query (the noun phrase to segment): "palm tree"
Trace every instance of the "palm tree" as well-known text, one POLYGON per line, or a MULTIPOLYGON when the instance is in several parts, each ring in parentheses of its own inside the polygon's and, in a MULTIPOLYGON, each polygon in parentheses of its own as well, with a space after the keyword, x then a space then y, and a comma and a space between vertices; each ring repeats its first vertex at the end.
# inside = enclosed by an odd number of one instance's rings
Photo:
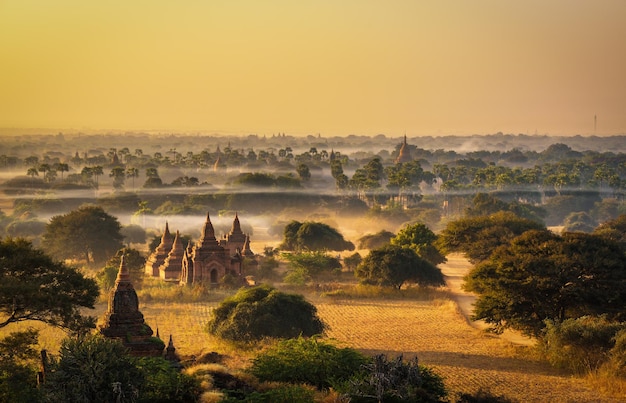
POLYGON ((46 163, 39 164, 38 171, 43 172, 43 178, 44 182, 47 181, 48 177, 47 174, 51 169, 50 165, 46 163))
POLYGON ((130 167, 126 169, 126 177, 128 178, 132 178, 132 182, 133 190, 134 192, 134 185, 135 177, 136 179, 139 175, 139 171, 137 168, 133 167, 130 167))
POLYGON ((103 167, 99 165, 98 165, 91 168, 93 176, 95 177, 95 183, 97 189, 99 185, 98 181, 98 177, 103 174, 103 167))
POLYGON ((32 167, 27 170, 27 175, 34 179, 35 176, 38 176, 38 169, 36 167, 32 167))
POLYGON ((121 189, 124 185, 125 175, 125 171, 123 167, 117 166, 112 169, 109 175, 109 176, 113 178, 113 187, 116 189, 121 189))
POLYGON ((65 163, 58 163, 54 165, 55 170, 59 172, 61 172, 61 179, 63 182, 63 173, 69 171, 69 165, 65 163))

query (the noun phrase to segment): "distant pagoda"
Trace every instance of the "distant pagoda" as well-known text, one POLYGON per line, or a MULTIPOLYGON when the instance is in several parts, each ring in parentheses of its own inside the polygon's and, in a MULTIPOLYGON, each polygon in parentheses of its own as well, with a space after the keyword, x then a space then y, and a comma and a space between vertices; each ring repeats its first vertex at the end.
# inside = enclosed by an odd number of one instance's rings
POLYGON ((412 156, 411 158, 409 147, 407 143, 407 138, 405 133, 404 138, 404 140, 402 144, 397 157, 395 161, 396 164, 400 163, 404 163, 412 161, 412 156))
POLYGON ((119 340, 130 350, 131 355, 140 356, 161 357, 165 346, 161 340, 153 337, 153 330, 145 323, 143 314, 139 310, 139 303, 137 294, 130 280, 129 272, 122 256, 119 270, 114 287, 110 293, 107 310, 104 316, 103 323, 98 331, 106 337, 119 340))

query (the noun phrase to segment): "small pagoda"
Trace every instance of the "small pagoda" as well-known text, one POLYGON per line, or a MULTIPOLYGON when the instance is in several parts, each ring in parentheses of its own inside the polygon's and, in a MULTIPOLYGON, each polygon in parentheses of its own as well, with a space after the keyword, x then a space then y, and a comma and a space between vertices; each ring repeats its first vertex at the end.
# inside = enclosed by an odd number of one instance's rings
POLYGON ((143 314, 139 310, 139 303, 137 294, 130 280, 129 272, 122 256, 119 270, 115 284, 110 293, 107 310, 104 316, 103 323, 99 329, 100 333, 109 338, 119 340, 130 350, 130 354, 134 356, 160 357, 163 353, 165 345, 158 337, 152 337, 154 331, 145 323, 143 314))
POLYGON ((152 276, 159 277, 160 275, 159 269, 164 263, 173 247, 174 240, 169 230, 169 226, 167 222, 166 223, 165 230, 162 236, 160 243, 155 250, 155 252, 150 255, 146 262, 145 271, 147 275, 152 276))

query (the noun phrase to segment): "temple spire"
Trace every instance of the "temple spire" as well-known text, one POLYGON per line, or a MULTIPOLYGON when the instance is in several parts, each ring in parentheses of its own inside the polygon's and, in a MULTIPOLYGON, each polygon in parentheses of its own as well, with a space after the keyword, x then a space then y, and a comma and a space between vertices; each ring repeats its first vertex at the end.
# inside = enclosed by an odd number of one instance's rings
POLYGON ((218 242, 215 236, 215 231, 210 219, 210 215, 208 212, 205 224, 202 230, 201 237, 198 243, 200 248, 213 248, 218 246, 218 242))
POLYGON ((236 212, 232 227, 231 232, 231 234, 238 234, 242 233, 240 223, 237 212, 236 212))
POLYGON ((120 262, 120 266, 116 280, 115 284, 118 285, 121 283, 130 283, 130 274, 128 269, 125 263, 124 256, 122 254, 120 262))

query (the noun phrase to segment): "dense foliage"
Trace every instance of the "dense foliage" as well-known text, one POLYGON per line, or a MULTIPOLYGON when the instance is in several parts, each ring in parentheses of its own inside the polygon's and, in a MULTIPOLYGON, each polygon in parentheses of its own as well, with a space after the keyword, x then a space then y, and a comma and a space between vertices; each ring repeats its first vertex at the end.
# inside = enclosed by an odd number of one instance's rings
POLYGON ((411 248, 394 245, 388 245, 371 251, 356 268, 354 275, 366 284, 374 284, 384 286, 391 286, 399 289, 407 282, 411 281, 424 286, 437 286, 444 285, 444 279, 441 270, 428 261, 418 256, 416 252, 411 248))
POLYGON ((76 269, 55 261, 38 249, 33 248, 32 244, 22 239, 6 238, 0 242, 0 328, 12 323, 33 320, 76 331, 95 326, 95 319, 82 316, 81 308, 93 308, 95 301, 99 294, 98 286, 94 280, 86 277, 76 269))
POLYGON ((282 341, 256 357, 253 361, 249 371, 261 381, 268 381, 285 382, 297 384, 304 383, 315 386, 319 389, 326 389, 334 385, 345 382, 361 370, 363 366, 369 362, 369 358, 350 348, 340 348, 328 343, 311 338, 300 337, 282 341))
POLYGON ((37 369, 36 362, 38 355, 36 349, 38 334, 35 330, 31 329, 24 331, 11 333, 7 336, 0 340, 0 402, 28 403, 38 401, 40 396, 39 390, 37 388, 37 369))
POLYGON ((304 250, 317 251, 329 250, 333 251, 354 250, 354 245, 350 242, 345 240, 343 236, 337 230, 326 224, 318 222, 301 222, 294 220, 286 225, 284 229, 284 239, 280 249, 300 251, 304 250))
POLYGON ((558 322, 550 320, 546 322, 546 327, 540 341, 540 346, 546 359, 555 367, 564 368, 582 374, 597 370, 604 365, 608 365, 613 373, 621 375, 626 374, 626 323, 609 321, 606 317, 583 316, 575 319, 568 319, 562 322, 558 322))
POLYGON ((384 230, 382 230, 374 234, 367 234, 358 239, 358 245, 359 249, 375 249, 381 247, 390 242, 390 241, 395 235, 394 233, 384 230))
POLYGON ((562 321, 587 315, 606 314, 609 319, 623 320, 625 314, 623 308, 626 303, 626 263, 623 249, 616 243, 599 236, 582 233, 565 233, 561 236, 545 231, 529 231, 512 240, 510 244, 497 248, 490 259, 474 267, 466 277, 465 289, 479 294, 475 304, 474 319, 483 319, 498 331, 509 327, 539 337, 545 325, 545 320, 562 321))
POLYGON ((463 252, 473 264, 487 259, 495 249, 499 246, 508 244, 515 237, 529 230, 540 230, 546 228, 533 221, 519 217, 511 212, 500 212, 487 216, 468 217, 449 222, 439 235, 437 244, 445 254, 452 252, 463 252))
POLYGON ((162 358, 140 358, 132 357, 122 343, 97 335, 89 335, 84 337, 66 339, 62 342, 58 359, 49 363, 49 373, 43 389, 46 401, 55 402, 98 402, 107 403, 116 401, 159 402, 193 402, 198 400, 200 389, 197 380, 173 368, 170 363, 162 358))
POLYGON ((446 262, 445 256, 438 250, 434 244, 438 237, 425 225, 421 223, 416 223, 414 224, 409 224, 399 231, 397 235, 390 240, 391 244, 410 248, 414 250, 417 255, 435 265, 436 265, 446 262))
POLYGON ((249 341, 258 340, 266 337, 277 338, 292 338, 301 335, 306 337, 324 333, 325 325, 317 315, 317 309, 300 295, 284 293, 266 285, 241 290, 233 296, 226 299, 213 311, 211 320, 207 323, 207 330, 211 333, 225 339, 237 341, 249 341))
POLYGON ((93 261, 95 263, 103 263, 112 256, 122 247, 121 225, 116 218, 106 213, 100 206, 86 205, 65 214, 52 217, 43 236, 42 245, 50 255, 58 259, 84 259, 88 264, 93 261))
POLYGON ((121 262, 121 257, 124 256, 124 262, 129 272, 132 283, 135 288, 140 288, 143 282, 146 259, 138 250, 130 248, 123 248, 118 251, 105 265, 96 275, 99 284, 105 292, 106 291, 110 290, 114 285, 121 262))
POLYGON ((372 361, 364 366, 364 371, 360 372, 352 381, 343 385, 342 391, 350 397, 350 402, 361 403, 391 402, 422 403, 444 402, 447 394, 442 378, 427 367, 418 364, 417 356, 411 360, 404 361, 402 355, 390 360, 386 355, 381 354, 373 357, 372 361))
POLYGON ((331 275, 341 270, 341 264, 337 258, 320 251, 312 252, 286 253, 282 255, 289 263, 290 267, 285 276, 285 281, 291 284, 303 285, 310 280, 318 280, 326 278, 331 275))
POLYGON ((623 214, 618 217, 612 220, 607 221, 599 225, 594 231, 595 234, 602 236, 617 242, 626 250, 626 214, 623 214))

